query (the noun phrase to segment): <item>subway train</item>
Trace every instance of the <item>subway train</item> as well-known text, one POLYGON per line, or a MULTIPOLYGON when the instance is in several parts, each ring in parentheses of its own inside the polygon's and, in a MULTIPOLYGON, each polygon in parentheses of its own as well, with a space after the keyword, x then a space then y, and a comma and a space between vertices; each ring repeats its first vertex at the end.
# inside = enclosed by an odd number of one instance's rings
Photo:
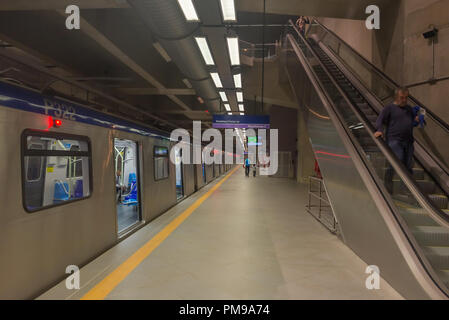
POLYGON ((81 267, 169 209, 180 201, 231 169, 232 165, 218 164, 185 164, 179 161, 181 156, 177 151, 176 164, 169 161, 170 150, 176 145, 168 133, 147 128, 61 98, 44 96, 32 89, 5 82, 0 82, 0 145, 3 156, 0 162, 1 185, 0 190, 0 299, 26 299, 35 298, 65 278, 67 265, 75 265, 81 267))

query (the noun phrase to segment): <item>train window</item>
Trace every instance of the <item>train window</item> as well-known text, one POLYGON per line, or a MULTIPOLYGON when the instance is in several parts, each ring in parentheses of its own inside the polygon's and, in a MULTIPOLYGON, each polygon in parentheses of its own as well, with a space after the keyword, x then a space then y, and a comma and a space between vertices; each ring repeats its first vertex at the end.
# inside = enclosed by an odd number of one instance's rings
POLYGON ((159 180, 166 179, 169 177, 169 157, 168 148, 164 147, 155 146, 154 149, 154 163, 155 181, 159 180))
POLYGON ((32 130, 25 130, 22 136, 23 191, 24 208, 29 212, 34 212, 46 208, 86 198, 90 196, 92 188, 91 181, 91 156, 90 143, 87 137, 32 130))

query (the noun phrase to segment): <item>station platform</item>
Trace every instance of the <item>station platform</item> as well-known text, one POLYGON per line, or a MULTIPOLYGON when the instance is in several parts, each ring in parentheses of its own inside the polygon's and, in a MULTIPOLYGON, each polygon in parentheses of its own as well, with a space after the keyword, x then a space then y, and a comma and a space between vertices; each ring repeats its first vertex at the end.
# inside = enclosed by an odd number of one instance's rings
POLYGON ((327 230, 305 210, 307 199, 307 187, 288 179, 261 177, 245 177, 242 167, 236 167, 228 174, 218 179, 183 201, 81 269, 80 274, 81 289, 67 290, 64 281, 42 295, 37 299, 179 299, 196 300, 225 299, 229 300, 240 299, 270 300, 279 299, 403 299, 398 293, 382 280, 380 290, 368 290, 365 286, 367 265, 336 237, 327 230))

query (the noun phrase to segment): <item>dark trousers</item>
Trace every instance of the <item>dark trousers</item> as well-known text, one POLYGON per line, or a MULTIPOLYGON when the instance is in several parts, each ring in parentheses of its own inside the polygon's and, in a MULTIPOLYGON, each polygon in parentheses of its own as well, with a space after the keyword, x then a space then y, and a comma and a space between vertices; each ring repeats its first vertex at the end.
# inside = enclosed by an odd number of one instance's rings
POLYGON ((249 176, 250 170, 250 166, 245 166, 245 175, 248 176, 249 176))
MULTIPOLYGON (((387 143, 393 152, 396 156, 403 164, 410 173, 413 176, 413 162, 414 148, 413 141, 409 142, 400 140, 389 140, 387 143)), ((394 172, 393 168, 389 165, 386 171, 385 182, 388 191, 391 193, 393 192, 393 180, 394 172)))

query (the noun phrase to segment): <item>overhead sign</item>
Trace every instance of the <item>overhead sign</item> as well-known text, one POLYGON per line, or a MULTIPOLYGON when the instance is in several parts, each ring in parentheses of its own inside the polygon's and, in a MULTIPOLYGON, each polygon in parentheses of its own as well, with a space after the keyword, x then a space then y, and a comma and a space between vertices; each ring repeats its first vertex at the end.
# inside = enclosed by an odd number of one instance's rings
POLYGON ((248 138, 248 146, 261 146, 262 144, 262 137, 250 136, 248 138))
POLYGON ((270 116, 264 116, 230 115, 213 115, 213 128, 224 128, 231 129, 229 128, 250 129, 270 129, 270 116))

